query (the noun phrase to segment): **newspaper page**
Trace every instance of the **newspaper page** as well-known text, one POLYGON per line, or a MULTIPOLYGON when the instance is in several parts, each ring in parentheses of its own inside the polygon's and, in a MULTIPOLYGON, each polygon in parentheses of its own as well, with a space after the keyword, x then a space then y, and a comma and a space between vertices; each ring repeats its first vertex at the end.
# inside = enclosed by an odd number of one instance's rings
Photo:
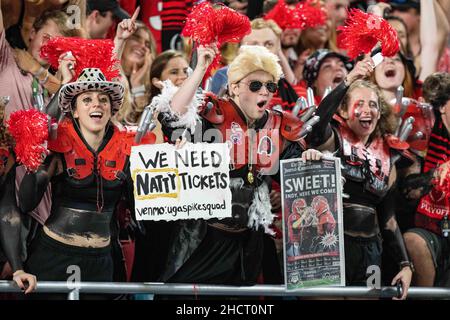
POLYGON ((345 261, 343 237, 342 190, 340 163, 340 158, 327 158, 320 161, 309 161, 305 163, 298 159, 281 160, 281 183, 283 214, 283 236, 285 281, 287 290, 293 290, 307 287, 332 285, 333 286, 345 286, 345 261))

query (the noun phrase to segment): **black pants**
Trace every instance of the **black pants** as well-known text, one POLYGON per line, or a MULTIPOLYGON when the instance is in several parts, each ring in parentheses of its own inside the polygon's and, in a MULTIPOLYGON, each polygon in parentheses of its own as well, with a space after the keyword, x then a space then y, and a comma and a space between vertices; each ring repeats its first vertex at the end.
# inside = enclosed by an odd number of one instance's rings
POLYGON ((258 235, 258 241, 252 241, 252 238, 257 235, 256 232, 248 231, 238 232, 234 233, 225 231, 208 226, 207 234, 198 247, 191 256, 175 274, 170 278, 168 282, 177 283, 225 284, 232 285, 253 285, 256 281, 258 275, 261 270, 262 244, 262 233, 258 235), (250 250, 249 245, 254 246, 250 250))
MULTIPOLYGON (((111 282, 113 279, 113 264, 110 246, 99 248, 87 248, 68 245, 48 237, 42 230, 34 240, 31 246, 29 258, 26 262, 26 271, 36 276, 38 281, 67 281, 72 284, 76 278, 83 282, 111 282), (78 278, 77 271, 80 270, 78 278)), ((36 299, 67 299, 67 294, 47 295, 34 294, 36 299)))
MULTIPOLYGON (((209 226, 204 239, 178 271, 166 282, 171 283, 219 284, 240 286, 247 285, 254 285, 262 269, 263 247, 263 231, 258 231, 228 232, 209 226)), ((195 296, 172 296, 156 296, 155 299, 191 299, 195 296)), ((201 299, 220 299, 224 297, 202 296, 201 299)))
POLYGON ((381 238, 377 236, 369 238, 352 237, 345 234, 344 246, 345 244, 345 258, 346 280, 346 286, 367 286, 367 268, 370 266, 377 266, 381 268, 382 248, 381 238))

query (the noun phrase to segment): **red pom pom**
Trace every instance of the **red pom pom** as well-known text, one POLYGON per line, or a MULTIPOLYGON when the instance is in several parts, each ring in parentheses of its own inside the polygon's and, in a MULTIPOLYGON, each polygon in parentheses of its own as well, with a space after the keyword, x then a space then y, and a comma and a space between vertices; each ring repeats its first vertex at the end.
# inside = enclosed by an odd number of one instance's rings
POLYGON ((7 122, 9 132, 15 141, 14 151, 15 151, 17 160, 25 166, 28 171, 36 171, 43 161, 48 152, 44 143, 48 140, 48 119, 47 115, 35 109, 30 109, 28 110, 19 110, 11 114, 10 118, 7 122))
MULTIPOLYGON (((224 42, 240 42, 245 35, 250 34, 251 30, 251 26, 249 18, 221 4, 217 4, 213 5, 207 1, 195 6, 187 18, 186 23, 182 31, 182 36, 189 37, 197 44, 202 45, 207 45, 216 42, 218 49, 224 42)), ((208 77, 212 70, 216 68, 219 64, 222 56, 218 53, 208 68, 204 77, 208 77)))
POLYGON ((325 11, 321 4, 315 0, 307 0, 298 4, 294 7, 290 7, 282 0, 280 0, 263 18, 267 20, 271 19, 276 22, 280 28, 284 30, 289 29, 304 29, 325 24, 327 16, 325 11))
POLYGON ((308 1, 298 3, 296 7, 299 13, 302 18, 302 29, 311 28, 326 24, 327 14, 323 6, 318 2, 314 0, 306 0, 308 1))
POLYGON ((292 8, 287 5, 284 0, 280 0, 263 18, 267 20, 272 20, 277 23, 280 28, 284 30, 289 29, 304 29, 305 24, 304 17, 298 9, 298 7, 292 8))
POLYGON ((243 37, 251 32, 251 28, 250 21, 248 17, 239 13, 234 10, 222 5, 217 4, 213 6, 208 2, 203 2, 193 8, 192 12, 188 16, 184 27, 182 33, 183 36, 192 38, 196 42, 201 45, 207 45, 217 41, 218 47, 225 42, 240 42, 243 37))
POLYGON ((86 39, 70 37, 56 37, 49 40, 41 49, 41 57, 48 61, 48 62, 53 68, 57 69, 59 65, 58 61, 61 54, 71 51, 76 60, 74 80, 78 78, 83 69, 88 68, 99 68, 105 76, 108 81, 111 81, 119 76, 119 62, 113 51, 114 47, 113 41, 109 39, 86 39))
POLYGON ((352 9, 350 12, 345 26, 337 27, 341 32, 338 36, 338 46, 347 50, 347 54, 352 60, 362 53, 368 54, 380 41, 383 56, 389 57, 395 55, 399 50, 399 40, 396 32, 387 21, 380 17, 372 14, 368 14, 358 9, 352 9))

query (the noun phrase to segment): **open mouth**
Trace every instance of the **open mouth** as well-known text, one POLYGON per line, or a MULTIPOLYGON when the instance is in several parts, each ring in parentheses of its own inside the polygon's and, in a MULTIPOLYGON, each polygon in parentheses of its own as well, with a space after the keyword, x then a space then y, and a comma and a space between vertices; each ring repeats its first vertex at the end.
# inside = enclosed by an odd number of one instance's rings
POLYGON ((93 112, 88 115, 93 119, 99 120, 102 119, 103 115, 103 113, 98 111, 94 112, 93 112))
POLYGON ((341 75, 337 75, 333 80, 333 85, 337 85, 341 83, 342 82, 344 77, 341 75))
POLYGON ((372 119, 360 119, 360 122, 359 120, 361 127, 363 127, 365 129, 369 129, 372 123, 372 119))
POLYGON ((390 78, 392 78, 396 76, 396 70, 394 69, 389 69, 385 71, 385 77, 390 78))
POLYGON ((267 101, 265 100, 258 102, 257 104, 260 109, 264 108, 265 104, 266 106, 267 101))

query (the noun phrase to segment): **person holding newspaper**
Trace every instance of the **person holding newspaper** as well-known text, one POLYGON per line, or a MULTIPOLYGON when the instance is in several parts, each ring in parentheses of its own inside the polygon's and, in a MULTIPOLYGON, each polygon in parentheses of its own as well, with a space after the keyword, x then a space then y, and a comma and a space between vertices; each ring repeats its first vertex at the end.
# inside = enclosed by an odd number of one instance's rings
MULTIPOLYGON (((365 80, 373 72, 374 66, 370 57, 366 56, 363 60, 358 62, 342 83, 335 88, 320 104, 317 113, 321 119, 308 137, 311 148, 316 146, 319 150, 334 152, 341 158, 345 180, 344 191, 349 197, 343 200, 344 208, 344 223, 346 266, 346 285, 367 285, 368 266, 381 266, 382 240, 386 243, 392 256, 398 263, 399 271, 392 281, 392 285, 399 282, 403 289, 401 300, 406 298, 412 275, 412 265, 408 257, 403 239, 395 218, 394 193, 396 186, 396 165, 402 165, 402 161, 407 158, 408 144, 392 135, 395 125, 391 119, 392 111, 385 103, 378 87, 372 83, 365 80)), ((306 160, 313 160, 322 157, 313 151, 309 151, 304 154, 306 160)))

